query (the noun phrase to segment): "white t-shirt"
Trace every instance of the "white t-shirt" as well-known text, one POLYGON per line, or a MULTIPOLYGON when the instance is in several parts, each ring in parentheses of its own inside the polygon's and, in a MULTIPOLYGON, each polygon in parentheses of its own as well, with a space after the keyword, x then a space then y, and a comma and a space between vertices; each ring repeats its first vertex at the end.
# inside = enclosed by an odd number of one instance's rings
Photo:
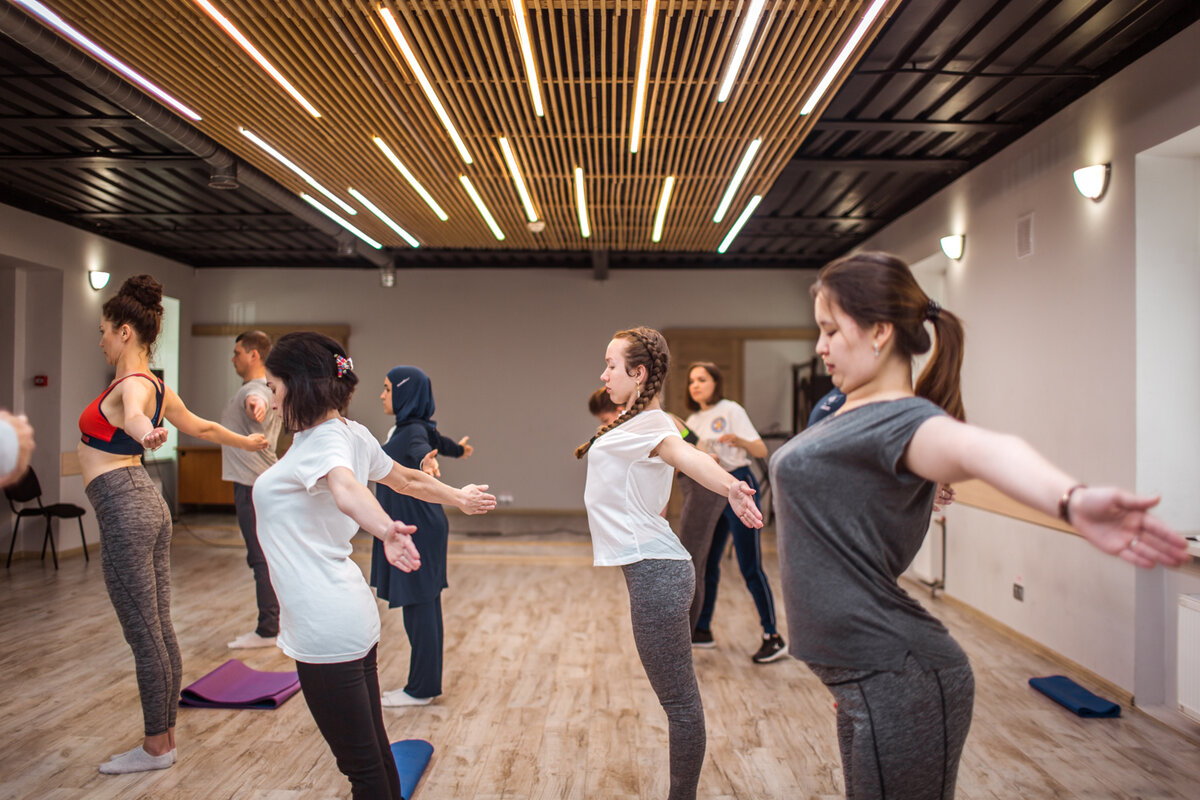
POLYGON ((595 440, 588 452, 587 478, 584 497, 593 545, 595 566, 618 566, 648 559, 687 560, 692 558, 660 513, 667 504, 670 494, 674 469, 659 457, 649 455, 665 437, 680 435, 667 414, 659 409, 643 412, 595 440))
POLYGON ((351 559, 351 540, 360 526, 338 509, 324 477, 335 467, 348 467, 360 483, 384 478, 394 464, 368 430, 357 422, 336 418, 296 434, 291 447, 281 459, 259 476, 252 487, 258 536, 269 565, 271 580, 280 604, 280 633, 276 642, 286 655, 306 663, 337 663, 363 658, 379 640, 380 622, 377 605, 358 564, 351 559))
POLYGON ((722 399, 709 409, 695 412, 688 417, 684 424, 699 437, 698 449, 717 455, 722 468, 729 471, 750 465, 751 459, 745 450, 731 443, 722 443, 718 440, 723 434, 732 433, 742 439, 752 442, 761 438, 751 422, 744 408, 734 401, 722 399))

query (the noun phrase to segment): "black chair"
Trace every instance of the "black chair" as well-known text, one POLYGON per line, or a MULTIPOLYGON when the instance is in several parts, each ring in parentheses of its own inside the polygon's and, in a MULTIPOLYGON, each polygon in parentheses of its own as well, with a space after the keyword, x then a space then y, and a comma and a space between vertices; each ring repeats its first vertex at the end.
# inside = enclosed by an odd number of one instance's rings
POLYGON ((52 519, 57 517, 65 519, 76 518, 78 523, 86 561, 90 561, 82 524, 82 516, 87 512, 83 507, 68 503, 59 503, 44 507, 41 501, 42 489, 34 471, 31 466, 20 480, 4 489, 5 494, 15 518, 14 528, 6 565, 6 569, 10 566, 20 523, 23 518, 40 516, 45 518, 46 526, 41 556, 44 561, 47 542, 50 547, 56 571, 58 566, 56 549, 52 534, 52 519), (36 507, 17 508, 17 503, 24 504, 37 501, 36 507))

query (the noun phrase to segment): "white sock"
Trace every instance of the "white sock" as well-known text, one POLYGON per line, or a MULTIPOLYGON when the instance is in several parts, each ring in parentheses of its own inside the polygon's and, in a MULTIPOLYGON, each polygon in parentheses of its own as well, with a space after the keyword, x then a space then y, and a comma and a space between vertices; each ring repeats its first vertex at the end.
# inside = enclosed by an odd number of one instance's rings
POLYGON ((141 745, 131 750, 118 756, 99 766, 99 772, 105 774, 124 774, 169 768, 174 762, 174 749, 158 757, 147 753, 141 745))
MULTIPOLYGON (((141 744, 139 746, 123 753, 115 754, 110 757, 110 761, 127 756, 132 755, 137 750, 142 749, 141 744)), ((177 750, 172 748, 169 752, 171 758, 171 762, 175 763, 177 759, 177 750)))

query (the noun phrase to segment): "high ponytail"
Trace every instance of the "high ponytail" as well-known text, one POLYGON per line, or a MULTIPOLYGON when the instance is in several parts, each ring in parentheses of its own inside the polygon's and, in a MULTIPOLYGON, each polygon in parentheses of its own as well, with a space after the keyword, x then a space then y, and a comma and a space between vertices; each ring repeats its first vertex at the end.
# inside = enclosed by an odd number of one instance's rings
POLYGON ((638 366, 645 366, 647 370, 647 380, 633 404, 613 421, 600 427, 589 440, 575 449, 575 458, 582 458, 599 437, 637 415, 657 396, 661 393, 669 367, 670 355, 665 337, 657 330, 644 326, 617 332, 612 338, 626 340, 625 364, 628 374, 632 375, 638 366))
POLYGON ((964 329, 959 318, 930 299, 917 283, 906 263, 894 255, 880 252, 862 252, 842 257, 823 267, 809 292, 814 298, 823 291, 860 327, 865 328, 876 323, 890 323, 893 327, 894 345, 899 355, 911 359, 933 349, 933 354, 913 389, 917 395, 928 399, 959 420, 965 420, 960 383, 965 341, 964 329), (925 326, 927 321, 932 323, 934 338, 925 326))

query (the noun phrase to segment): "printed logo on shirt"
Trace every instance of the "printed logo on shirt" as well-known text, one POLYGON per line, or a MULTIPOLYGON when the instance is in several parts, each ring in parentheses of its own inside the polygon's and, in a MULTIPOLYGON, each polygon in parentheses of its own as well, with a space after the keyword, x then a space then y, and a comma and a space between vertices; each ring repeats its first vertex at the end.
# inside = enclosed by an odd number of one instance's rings
POLYGON ((727 426, 726 418, 722 417, 717 417, 712 420, 711 427, 712 432, 720 434, 724 432, 727 426))

